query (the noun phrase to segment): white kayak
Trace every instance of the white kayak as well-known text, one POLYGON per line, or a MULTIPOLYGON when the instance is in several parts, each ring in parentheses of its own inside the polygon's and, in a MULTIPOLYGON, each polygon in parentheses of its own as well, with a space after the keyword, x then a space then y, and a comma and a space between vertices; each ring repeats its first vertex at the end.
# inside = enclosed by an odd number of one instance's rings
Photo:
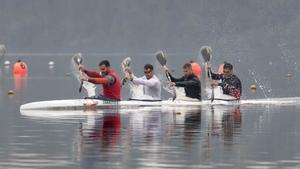
POLYGON ((107 101, 92 99, 81 99, 65 100, 61 100, 43 101, 28 103, 20 106, 20 110, 21 112, 25 110, 83 110, 89 108, 99 109, 114 108, 123 108, 146 107, 192 107, 206 105, 239 105, 244 104, 242 105, 249 104, 271 104, 280 105, 285 104, 291 105, 300 104, 300 97, 292 97, 288 98, 282 98, 262 99, 240 100, 241 101, 233 100, 215 100, 212 102, 209 100, 197 101, 199 100, 178 100, 148 101, 127 100, 125 101, 107 101))
POLYGON ((235 104, 239 104, 239 101, 237 101, 213 100, 215 101, 211 103, 211 101, 210 100, 202 101, 195 100, 191 101, 183 100, 178 101, 180 100, 171 101, 173 100, 153 101, 140 101, 136 100, 116 101, 107 101, 92 99, 75 99, 71 100, 59 100, 43 101, 28 103, 20 106, 20 111, 25 110, 34 110, 38 109, 43 110, 41 109, 48 110, 79 110, 89 108, 114 108, 118 107, 119 108, 142 107, 153 107, 170 106, 175 107, 180 106, 178 107, 185 106, 200 106, 204 104, 230 104, 231 105, 235 104))

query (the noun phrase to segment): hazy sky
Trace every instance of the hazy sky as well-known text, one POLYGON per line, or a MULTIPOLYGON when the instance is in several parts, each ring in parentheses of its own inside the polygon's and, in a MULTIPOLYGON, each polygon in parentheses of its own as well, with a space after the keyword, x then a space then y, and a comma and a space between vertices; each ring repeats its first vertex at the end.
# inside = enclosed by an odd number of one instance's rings
MULTIPOLYGON (((168 55, 175 54, 170 62, 175 67, 179 67, 188 59, 197 57, 199 48, 203 45, 211 45, 213 50, 213 60, 216 66, 224 61, 228 61, 234 64, 236 72, 245 84, 252 84, 255 78, 265 86, 278 85, 274 87, 266 87, 280 89, 284 80, 276 77, 284 77, 287 73, 298 74, 300 69, 299 65, 300 41, 300 0, 294 0, 185 0, 59 0, 1 0, 0 11, 0 43, 5 44, 8 53, 70 53, 81 52, 87 55, 91 53, 116 53, 125 56, 136 56, 141 53, 148 54, 154 53, 158 50, 164 50, 168 55)), ((142 58, 141 61, 135 60, 135 64, 145 62, 142 58)), ((120 60, 116 60, 114 64, 119 64, 120 60)), ((142 55, 138 57, 146 57, 142 55)))

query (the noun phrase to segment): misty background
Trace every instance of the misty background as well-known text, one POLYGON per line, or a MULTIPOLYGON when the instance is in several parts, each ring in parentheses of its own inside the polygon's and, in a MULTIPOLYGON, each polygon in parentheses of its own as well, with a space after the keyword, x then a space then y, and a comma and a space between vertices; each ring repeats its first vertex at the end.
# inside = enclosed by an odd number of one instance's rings
MULTIPOLYGON (((192 59, 202 61, 198 54, 200 46, 209 45, 213 50, 213 64, 216 70, 219 63, 226 61, 233 63, 235 67, 235 72, 240 78, 243 84, 245 97, 252 97, 252 93, 248 91, 248 86, 254 83, 258 85, 257 95, 265 97, 286 97, 299 95, 299 68, 300 59, 299 55, 300 33, 300 0, 228 0, 224 1, 218 0, 84 0, 0 0, 0 44, 6 44, 7 57, 15 58, 20 57, 27 62, 31 69, 30 73, 34 74, 47 66, 47 61, 44 65, 36 66, 41 63, 42 54, 47 54, 47 60, 65 56, 70 53, 81 52, 86 56, 85 63, 88 67, 97 69, 98 62, 103 58, 110 59, 113 66, 117 67, 125 56, 130 56, 134 58, 135 70, 142 74, 142 68, 145 62, 155 62, 153 55, 157 50, 163 50, 168 57, 168 64, 175 70, 174 74, 177 76, 181 75, 181 65, 192 59), (293 75, 292 80, 287 79, 288 72, 293 75)), ((64 59, 55 68, 67 67, 68 59, 64 59)), ((66 73, 66 69, 60 72, 66 73)))

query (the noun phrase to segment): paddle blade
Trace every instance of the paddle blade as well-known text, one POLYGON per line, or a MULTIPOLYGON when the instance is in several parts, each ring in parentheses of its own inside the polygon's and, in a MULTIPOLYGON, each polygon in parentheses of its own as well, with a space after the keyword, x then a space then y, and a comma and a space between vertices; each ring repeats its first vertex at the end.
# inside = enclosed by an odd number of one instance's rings
POLYGON ((131 62, 131 58, 129 57, 127 57, 122 61, 121 66, 123 71, 125 74, 125 68, 130 66, 131 62))
POLYGON ((82 64, 83 60, 82 54, 80 53, 76 53, 75 55, 74 53, 73 60, 77 65, 78 65, 82 64))
POLYGON ((212 55, 212 51, 211 47, 207 46, 203 46, 200 48, 200 52, 205 62, 209 62, 211 59, 212 56, 211 53, 212 55))
POLYGON ((165 66, 167 61, 165 56, 164 55, 162 51, 158 51, 155 55, 156 55, 156 58, 161 65, 164 66, 165 66))

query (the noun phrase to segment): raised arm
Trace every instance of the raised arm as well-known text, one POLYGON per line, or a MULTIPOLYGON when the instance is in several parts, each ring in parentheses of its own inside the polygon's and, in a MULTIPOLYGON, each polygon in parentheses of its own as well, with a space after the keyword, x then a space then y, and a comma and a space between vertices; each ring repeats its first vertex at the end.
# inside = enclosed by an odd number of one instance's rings
POLYGON ((105 84, 110 85, 114 84, 116 80, 115 79, 113 76, 107 75, 107 76, 99 78, 89 78, 88 81, 95 84, 105 84))
POLYGON ((146 86, 151 87, 158 86, 156 85, 160 82, 159 81, 153 78, 148 80, 144 78, 138 78, 132 74, 132 79, 133 77, 132 82, 135 84, 140 85, 144 85, 146 86))
POLYGON ((193 78, 193 79, 185 81, 175 82, 175 86, 180 87, 195 86, 199 86, 200 81, 196 79, 193 78))
POLYGON ((180 82, 184 81, 184 77, 178 78, 173 77, 167 70, 166 75, 168 74, 170 78, 171 82, 180 82))
POLYGON ((87 70, 85 69, 83 69, 82 72, 83 72, 88 76, 94 78, 101 78, 100 72, 87 70))

